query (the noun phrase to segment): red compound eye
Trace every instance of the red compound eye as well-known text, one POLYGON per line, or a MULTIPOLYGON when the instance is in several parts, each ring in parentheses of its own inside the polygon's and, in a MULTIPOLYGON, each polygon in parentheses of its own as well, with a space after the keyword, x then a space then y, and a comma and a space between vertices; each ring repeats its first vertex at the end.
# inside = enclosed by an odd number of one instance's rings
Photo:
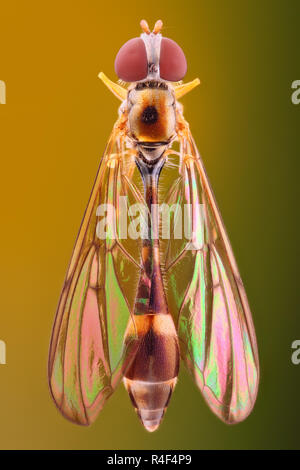
POLYGON ((115 60, 115 71, 118 77, 126 82, 132 82, 141 80, 147 77, 147 73, 148 69, 146 49, 143 40, 140 38, 133 38, 125 43, 121 48, 118 53, 115 60))
POLYGON ((165 80, 174 82, 182 80, 185 75, 187 71, 187 64, 185 56, 180 46, 174 41, 168 38, 162 38, 161 44, 160 57, 160 77, 165 80))

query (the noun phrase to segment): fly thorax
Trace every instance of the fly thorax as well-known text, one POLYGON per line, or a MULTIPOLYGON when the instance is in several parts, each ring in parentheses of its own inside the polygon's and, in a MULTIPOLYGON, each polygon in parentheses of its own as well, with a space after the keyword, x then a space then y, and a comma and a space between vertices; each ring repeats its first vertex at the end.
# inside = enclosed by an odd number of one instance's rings
POLYGON ((128 94, 129 130, 129 135, 138 144, 151 143, 156 144, 160 143, 165 144, 169 143, 174 136, 176 127, 175 100, 173 92, 164 82, 156 81, 138 83, 128 94))

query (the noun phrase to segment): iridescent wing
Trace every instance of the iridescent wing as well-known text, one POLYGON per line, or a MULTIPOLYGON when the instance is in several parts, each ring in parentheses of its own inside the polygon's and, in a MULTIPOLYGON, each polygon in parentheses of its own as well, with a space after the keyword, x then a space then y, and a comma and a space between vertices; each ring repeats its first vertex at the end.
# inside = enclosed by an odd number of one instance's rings
MULTIPOLYGON (((221 217, 219 212, 201 160, 187 125, 180 138, 181 175, 175 182, 166 200, 170 204, 178 204, 185 212, 184 236, 171 239, 166 249, 165 274, 169 307, 177 325, 182 358, 211 409, 220 418, 227 423, 234 423, 245 419, 251 411, 256 398, 259 376, 258 354, 254 328, 245 291, 221 217)), ((182 221, 175 210, 173 216, 174 230, 180 228, 182 221)))
POLYGON ((132 312, 134 303, 140 268, 139 250, 137 246, 138 240, 121 239, 121 196, 126 196, 130 202, 139 202, 140 193, 132 182, 135 166, 131 153, 125 149, 124 140, 116 123, 100 165, 92 193, 82 223, 75 246, 61 296, 53 329, 49 357, 49 382, 53 398, 57 406, 65 417, 79 424, 87 425, 93 422, 107 399, 113 392, 134 357, 137 345, 132 312), (131 335, 125 345, 124 340, 125 332, 130 330, 131 335), (106 219, 100 218, 105 213, 106 219))

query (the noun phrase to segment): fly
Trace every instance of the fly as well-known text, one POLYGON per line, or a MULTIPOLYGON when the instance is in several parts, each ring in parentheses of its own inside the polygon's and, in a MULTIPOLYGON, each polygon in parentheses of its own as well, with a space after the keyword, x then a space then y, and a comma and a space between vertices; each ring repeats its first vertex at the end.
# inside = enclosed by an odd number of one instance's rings
MULTIPOLYGON (((146 429, 151 432, 159 427, 177 382, 180 361, 184 362, 212 411, 225 423, 236 423, 246 418, 253 408, 257 393, 259 374, 259 362, 254 328, 246 295, 226 232, 199 154, 183 112, 179 99, 200 84, 198 79, 186 84, 181 83, 187 69, 185 55, 177 43, 161 35, 162 22, 158 20, 152 32, 144 19, 141 36, 125 43, 116 56, 115 69, 120 80, 127 85, 112 82, 101 72, 99 77, 115 96, 121 100, 119 115, 107 144, 77 239, 62 292, 53 329, 49 357, 49 384, 54 401, 64 416, 77 424, 88 425, 94 421, 108 398, 122 379, 140 419, 146 429), (146 233, 137 239, 120 236, 124 215, 120 199, 125 197, 133 204, 143 204, 146 233), (191 234, 180 237, 170 236, 166 242, 160 239, 160 205, 162 194, 164 204, 171 208, 172 235, 181 223, 181 209, 189 208, 185 213, 191 234), (99 237, 98 217, 103 206, 113 208, 115 217, 109 217, 105 236, 99 237), (162 174, 173 180, 165 192, 162 174)), ((133 214, 124 214, 132 222, 133 214)))

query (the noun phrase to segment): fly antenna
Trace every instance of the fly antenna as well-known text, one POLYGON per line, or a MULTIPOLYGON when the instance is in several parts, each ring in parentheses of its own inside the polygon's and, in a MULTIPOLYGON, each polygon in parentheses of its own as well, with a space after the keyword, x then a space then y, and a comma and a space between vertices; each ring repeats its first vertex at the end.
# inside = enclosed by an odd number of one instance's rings
POLYGON ((163 26, 163 22, 161 20, 157 20, 159 21, 156 21, 153 31, 154 34, 158 34, 161 30, 163 26))
POLYGON ((140 24, 141 28, 142 29, 144 33, 149 34, 151 33, 149 32, 151 32, 148 24, 146 20, 142 19, 144 20, 141 20, 140 24))
MULTIPOLYGON (((140 23, 141 29, 142 29, 144 33, 149 34, 151 33, 149 26, 146 20, 142 19, 140 23)), ((159 21, 156 21, 153 31, 152 30, 153 34, 158 34, 161 30, 163 26, 163 22, 161 20, 157 20, 159 21)))

